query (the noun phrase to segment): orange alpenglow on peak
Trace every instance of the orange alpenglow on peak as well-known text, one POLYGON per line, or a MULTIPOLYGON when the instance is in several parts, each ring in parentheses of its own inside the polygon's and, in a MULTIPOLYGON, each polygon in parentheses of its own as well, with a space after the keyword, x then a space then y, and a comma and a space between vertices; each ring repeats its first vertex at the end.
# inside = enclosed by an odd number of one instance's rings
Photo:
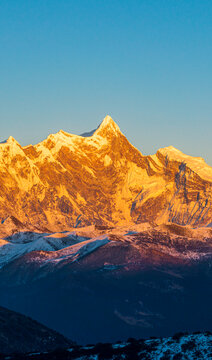
POLYGON ((119 135, 117 134, 122 134, 120 129, 119 127, 114 121, 111 117, 112 116, 107 115, 96 129, 93 130, 88 132, 83 133, 79 136, 85 137, 89 137, 96 136, 96 135, 104 137, 105 135, 106 137, 110 134, 119 135))
POLYGON ((18 144, 20 147, 20 144, 11 136, 10 135, 8 139, 1 142, 0 143, 1 144, 18 144))
POLYGON ((96 129, 92 130, 93 131, 86 132, 80 135, 76 135, 71 133, 69 133, 61 129, 57 133, 48 135, 50 136, 47 137, 51 139, 53 138, 57 139, 59 138, 70 137, 70 136, 73 137, 73 136, 78 137, 78 136, 85 137, 91 137, 95 135, 102 136, 104 136, 103 137, 113 133, 114 134, 116 135, 121 134, 121 131, 119 127, 109 115, 107 115, 96 129))
POLYGON ((119 127, 109 115, 107 115, 103 120, 99 126, 94 133, 94 135, 107 136, 107 135, 112 133, 116 135, 120 134, 121 132, 119 127))
POLYGON ((110 116, 106 116, 97 129, 79 136, 67 133, 62 130, 55 134, 49 135, 47 139, 34 146, 21 147, 12 136, 0 146, 0 181, 1 185, 0 194, 0 218, 4 219, 8 216, 13 216, 26 228, 53 231, 62 231, 74 226, 80 215, 81 226, 96 224, 118 225, 151 222, 158 224, 173 222, 181 225, 200 226, 206 226, 211 223, 212 211, 212 168, 201 159, 186 155, 173 147, 161 149, 154 155, 144 156, 130 143, 110 116))
POLYGON ((101 129, 105 128, 109 128, 117 130, 120 130, 118 126, 114 121, 108 114, 103 120, 100 125, 99 128, 100 129, 101 127, 101 129))

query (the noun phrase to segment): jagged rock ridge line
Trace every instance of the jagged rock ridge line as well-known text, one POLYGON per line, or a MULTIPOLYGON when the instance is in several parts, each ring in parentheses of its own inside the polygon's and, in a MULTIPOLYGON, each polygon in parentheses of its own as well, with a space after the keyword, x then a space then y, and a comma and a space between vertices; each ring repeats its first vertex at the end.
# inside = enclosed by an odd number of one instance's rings
POLYGON ((134 146, 130 144, 111 117, 107 116, 95 131, 80 136, 69 134, 61 130, 55 134, 49 135, 47 139, 36 145, 31 145, 23 147, 12 137, 0 144, 0 208, 1 228, 20 229, 38 229, 42 231, 62 231, 74 226, 83 226, 91 224, 104 225, 116 225, 147 222, 160 224, 170 222, 183 225, 202 226, 211 224, 212 210, 212 168, 206 164, 202 158, 196 158, 185 155, 177 149, 170 147, 158 150, 154 156, 143 156, 134 146))

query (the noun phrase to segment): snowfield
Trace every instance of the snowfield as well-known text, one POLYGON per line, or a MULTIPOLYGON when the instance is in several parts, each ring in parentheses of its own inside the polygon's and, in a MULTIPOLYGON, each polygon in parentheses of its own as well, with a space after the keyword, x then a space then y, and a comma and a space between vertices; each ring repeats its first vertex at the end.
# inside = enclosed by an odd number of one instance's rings
MULTIPOLYGON (((70 232, 50 234, 34 233, 26 232, 24 233, 17 233, 5 239, 0 239, 0 268, 12 261, 28 253, 35 252, 41 252, 43 261, 44 263, 49 262, 59 262, 68 259, 74 261, 82 257, 87 255, 93 251, 109 242, 108 237, 104 235, 97 238, 89 239, 85 237, 78 236, 75 232, 70 232)), ((34 260, 42 261, 37 256, 34 260)))
POLYGON ((17 232, 9 236, 0 238, 0 269, 4 266, 26 254, 32 253, 32 256, 26 261, 38 262, 40 267, 40 265, 49 263, 56 264, 65 260, 73 262, 87 255, 110 242, 115 245, 124 246, 129 245, 136 251, 138 258, 143 256, 148 249, 159 252, 164 255, 168 255, 177 259, 197 260, 210 258, 212 255, 212 246, 210 229, 201 228, 197 229, 192 229, 188 227, 179 227, 172 229, 172 225, 165 225, 153 228, 148 223, 137 225, 129 227, 116 227, 103 229, 92 226, 74 229, 70 231, 51 233, 32 232, 30 231, 17 232))

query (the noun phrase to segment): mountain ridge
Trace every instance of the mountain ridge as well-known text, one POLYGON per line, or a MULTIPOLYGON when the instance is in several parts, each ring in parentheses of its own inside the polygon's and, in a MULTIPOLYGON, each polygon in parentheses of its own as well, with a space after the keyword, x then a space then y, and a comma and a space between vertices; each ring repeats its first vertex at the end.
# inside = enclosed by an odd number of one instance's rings
POLYGON ((145 156, 129 142, 116 123, 107 115, 98 128, 87 136, 73 135, 61 130, 55 134, 50 134, 46 139, 35 145, 29 145, 22 147, 12 136, 5 142, 0 144, 0 162, 1 166, 0 175, 1 184, 0 191, 0 218, 4 219, 8 216, 13 216, 27 227, 38 229, 46 228, 50 231, 61 231, 74 226, 79 216, 81 218, 78 226, 97 224, 117 225, 128 223, 154 222, 158 224, 173 222, 181 225, 202 226, 211 224, 212 210, 212 168, 204 162, 202 158, 191 157, 172 147, 159 149, 156 154, 145 156))
MULTIPOLYGON (((106 116, 102 121, 97 128, 91 131, 86 132, 79 135, 67 132, 62 129, 55 133, 49 134, 47 138, 34 145, 30 144, 23 146, 12 136, 9 136, 9 138, 1 142, 0 141, 0 145, 6 144, 7 145, 12 144, 16 144, 22 148, 22 149, 26 149, 30 147, 35 147, 45 142, 49 139, 55 138, 57 141, 60 136, 64 138, 64 136, 72 138, 76 137, 77 138, 92 137, 92 136, 101 134, 103 130, 113 129, 114 133, 119 133, 124 136, 125 136, 121 131, 119 127, 113 119, 108 115, 106 116)), ((207 166, 207 170, 210 171, 210 179, 212 182, 212 166, 208 165, 203 157, 198 157, 190 155, 185 154, 180 150, 171 145, 163 148, 158 149, 155 154, 151 155, 143 155, 145 157, 153 157, 159 152, 165 153, 167 155, 172 158, 182 158, 182 160, 188 159, 192 159, 195 161, 203 162, 207 166), (172 155, 175 153, 175 156, 172 155)), ((142 154, 142 152, 135 147, 135 146, 131 144, 134 148, 142 154)))

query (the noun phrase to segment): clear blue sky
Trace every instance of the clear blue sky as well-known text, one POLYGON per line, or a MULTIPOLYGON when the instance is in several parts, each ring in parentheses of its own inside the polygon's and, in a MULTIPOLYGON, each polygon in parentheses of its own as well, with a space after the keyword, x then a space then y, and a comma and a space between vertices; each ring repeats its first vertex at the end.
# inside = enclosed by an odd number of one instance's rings
POLYGON ((212 166, 212 0, 200 0, 8 0, 0 0, 0 141, 12 135, 23 145, 40 142, 49 134, 62 129, 68 132, 79 134, 95 128, 106 114, 110 114, 130 141, 145 154, 155 153, 158 148, 173 145, 188 154, 203 157, 212 166))

